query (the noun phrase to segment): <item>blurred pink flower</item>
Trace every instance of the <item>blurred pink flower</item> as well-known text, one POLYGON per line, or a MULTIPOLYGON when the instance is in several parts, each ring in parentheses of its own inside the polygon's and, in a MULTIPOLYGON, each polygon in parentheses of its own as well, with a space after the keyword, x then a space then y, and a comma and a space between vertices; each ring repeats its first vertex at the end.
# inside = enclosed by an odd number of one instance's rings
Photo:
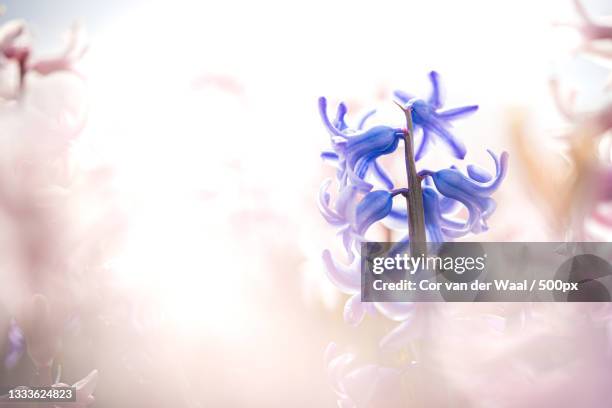
POLYGON ((330 343, 325 354, 325 359, 329 380, 338 398, 338 407, 343 408, 372 408, 381 407, 390 408, 407 406, 402 383, 402 373, 399 369, 391 368, 370 364, 354 367, 355 355, 347 353, 340 354, 335 343, 330 343))

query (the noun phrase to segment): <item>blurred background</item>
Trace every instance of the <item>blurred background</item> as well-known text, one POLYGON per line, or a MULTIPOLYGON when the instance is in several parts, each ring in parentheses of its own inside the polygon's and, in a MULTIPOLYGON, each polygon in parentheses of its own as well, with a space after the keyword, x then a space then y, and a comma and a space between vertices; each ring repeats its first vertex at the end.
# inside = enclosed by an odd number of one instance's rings
MULTIPOLYGON (((62 382, 73 384, 94 369, 99 370, 95 407, 235 407, 332 407, 337 403, 327 379, 323 353, 330 340, 374 358, 379 337, 392 326, 387 321, 370 319, 357 329, 342 323, 343 296, 326 280, 320 254, 336 239, 315 208, 320 181, 334 173, 320 162, 319 152, 328 147, 328 136, 318 117, 316 99, 323 94, 333 102, 344 100, 355 115, 377 106, 382 116, 401 124, 402 114, 391 102, 391 91, 399 87, 424 96, 428 91, 427 73, 434 68, 444 77, 449 107, 477 103, 481 109, 472 119, 457 125, 457 134, 467 142, 470 159, 489 168, 485 148, 513 153, 510 123, 519 111, 532 142, 546 149, 567 126, 551 97, 550 78, 560 78, 565 89, 580 89, 575 105, 586 111, 605 103, 609 68, 573 51, 582 41, 577 31, 552 25, 577 19, 571 2, 558 0, 492 2, 487 0, 251 2, 109 0, 102 2, 4 0, 4 21, 24 19, 36 57, 60 53, 72 26, 88 49, 76 66, 77 74, 64 72, 28 77, 18 107, 4 99, 0 114, 2 149, 2 242, 0 268, 0 347, 9 358, 0 369, 0 386, 9 387, 29 383, 36 370, 10 338, 12 318, 26 320, 42 308, 54 327, 39 335, 59 337, 53 373, 61 366, 62 382), (36 292, 45 295, 44 307, 30 300, 36 292)), ((483 240, 541 241, 558 238, 523 184, 521 161, 512 160, 507 183, 495 196, 499 207, 483 240)), ((603 0, 584 0, 591 15, 612 14, 612 4, 603 0)))

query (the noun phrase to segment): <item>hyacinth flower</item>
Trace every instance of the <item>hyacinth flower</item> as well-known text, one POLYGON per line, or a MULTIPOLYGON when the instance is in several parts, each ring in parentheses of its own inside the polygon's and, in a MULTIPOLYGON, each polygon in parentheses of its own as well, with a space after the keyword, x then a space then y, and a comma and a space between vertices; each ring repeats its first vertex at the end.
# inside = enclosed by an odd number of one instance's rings
MULTIPOLYGON (((330 136, 332 150, 323 152, 321 157, 336 167, 336 200, 333 204, 330 190, 333 180, 326 180, 321 187, 319 195, 319 209, 326 221, 337 230, 343 244, 345 264, 328 250, 323 250, 323 259, 328 277, 338 289, 351 296, 345 304, 344 313, 345 322, 357 326, 367 314, 379 313, 401 324, 380 343, 396 347, 406 341, 406 332, 415 331, 415 322, 427 320, 428 312, 414 320, 417 307, 411 303, 361 303, 360 246, 367 241, 368 232, 379 223, 406 235, 390 250, 399 252, 408 249, 413 255, 426 252, 425 243, 449 241, 473 233, 480 233, 488 228, 487 222, 497 206, 491 196, 499 187, 507 174, 508 156, 505 152, 499 155, 489 151, 495 166, 493 173, 469 163, 464 171, 454 166, 437 170, 417 169, 417 161, 428 153, 432 137, 440 138, 450 149, 455 157, 463 160, 467 152, 466 146, 449 131, 451 121, 475 112, 478 106, 473 105, 441 111, 443 104, 438 73, 432 72, 429 77, 434 88, 427 102, 400 92, 394 93, 405 116, 405 127, 390 125, 367 126, 367 121, 374 113, 368 113, 354 128, 347 124, 348 109, 343 102, 338 105, 334 120, 330 120, 327 111, 327 99, 319 98, 319 111, 322 121, 330 136), (388 173, 377 160, 381 157, 395 152, 403 144, 407 186, 395 188, 388 173), (394 197, 403 196, 407 203, 403 209, 394 207, 394 197), (415 129, 422 132, 421 143, 416 151, 414 147, 415 129), (458 216, 460 208, 464 208, 463 216, 458 216), (369 175, 374 176, 374 180, 365 178, 369 175)), ((390 378, 401 378, 401 373, 380 366, 367 366, 346 373, 346 368, 352 359, 344 354, 327 359, 332 373, 330 379, 339 398, 338 405, 347 407, 370 406, 372 401, 357 392, 364 387, 350 387, 354 380, 368 378, 373 379, 380 374, 390 378)), ((365 393, 370 396, 379 392, 376 387, 365 393)))
POLYGON ((442 87, 439 74, 433 70, 429 75, 432 86, 431 94, 427 100, 420 99, 400 90, 394 91, 394 96, 405 106, 410 106, 412 113, 412 120, 415 130, 421 130, 422 134, 421 141, 415 155, 415 160, 420 160, 427 152, 431 145, 434 141, 433 136, 434 135, 446 144, 450 149, 453 155, 460 159, 464 159, 467 152, 464 143, 453 135, 450 130, 452 126, 451 122, 469 115, 477 111, 478 105, 472 105, 449 109, 445 110, 441 110, 444 105, 442 87))
POLYGON ((420 175, 431 177, 437 189, 443 196, 458 201, 468 210, 469 216, 467 221, 461 229, 458 224, 445 218, 442 214, 437 218, 441 227, 449 237, 456 237, 464 235, 468 232, 478 233, 488 230, 486 221, 494 211, 496 206, 495 202, 490 196, 499 186, 506 174, 508 154, 504 152, 499 159, 493 152, 488 150, 495 163, 496 173, 493 178, 486 170, 474 165, 468 165, 466 176, 457 168, 444 169, 434 172, 427 170, 420 171, 420 175))
POLYGON ((337 161, 338 173, 338 179, 344 187, 350 182, 362 191, 369 191, 373 186, 363 180, 368 171, 373 169, 385 182, 387 186, 391 183, 389 178, 376 161, 379 157, 393 153, 399 144, 399 140, 403 138, 403 129, 384 126, 376 126, 365 131, 359 128, 352 130, 345 124, 346 105, 339 104, 336 120, 332 124, 327 114, 327 100, 322 96, 319 100, 319 111, 322 119, 331 137, 333 151, 321 153, 324 159, 337 161))
POLYGON ((338 406, 342 408, 371 407, 403 407, 404 391, 402 384, 402 370, 370 364, 359 366, 354 366, 355 355, 348 353, 340 353, 335 343, 330 343, 325 352, 325 360, 328 378, 332 387, 338 398, 338 406))
MULTIPOLYGON (((366 121, 373 113, 368 113, 355 129, 348 126, 346 119, 348 109, 344 103, 339 103, 334 121, 327 115, 327 99, 319 98, 319 111, 323 123, 329 133, 333 151, 323 152, 322 157, 337 167, 336 179, 338 186, 336 204, 332 207, 329 189, 333 180, 326 180, 322 185, 319 198, 319 208, 326 221, 337 229, 342 240, 348 265, 336 260, 329 250, 324 251, 323 257, 329 277, 343 292, 355 295, 359 290, 359 266, 356 257, 369 229, 379 222, 400 231, 408 230, 406 236, 400 240, 400 244, 416 245, 427 241, 437 242, 455 239, 470 233, 478 233, 487 230, 487 220, 495 209, 495 202, 490 196, 499 186, 505 177, 507 166, 507 154, 503 153, 500 158, 490 151, 495 164, 495 174, 491 175, 485 170, 471 164, 467 166, 466 175, 454 167, 437 171, 423 169, 417 172, 413 142, 414 128, 418 126, 427 130, 448 127, 442 121, 469 114, 476 110, 477 106, 468 106, 437 113, 442 104, 439 75, 433 71, 429 76, 433 86, 432 94, 427 102, 411 98, 401 107, 405 114, 407 127, 379 126, 364 129, 366 121), (397 150, 400 140, 404 142, 408 187, 394 189, 387 173, 376 160, 397 150), (393 197, 403 195, 408 202, 405 210, 393 208, 393 197), (452 217, 455 211, 462 206, 467 210, 467 218, 463 220, 452 217), (377 176, 380 186, 375 187, 364 180, 367 173, 377 176)), ((446 131, 443 136, 452 146, 461 146, 460 142, 446 131)), ((406 99, 408 95, 396 92, 395 96, 406 99)))
POLYGON ((26 348, 25 337, 23 332, 16 322, 15 319, 11 319, 8 334, 8 345, 9 343, 8 351, 5 357, 5 368, 11 369, 16 366, 16 365, 24 354, 26 348))

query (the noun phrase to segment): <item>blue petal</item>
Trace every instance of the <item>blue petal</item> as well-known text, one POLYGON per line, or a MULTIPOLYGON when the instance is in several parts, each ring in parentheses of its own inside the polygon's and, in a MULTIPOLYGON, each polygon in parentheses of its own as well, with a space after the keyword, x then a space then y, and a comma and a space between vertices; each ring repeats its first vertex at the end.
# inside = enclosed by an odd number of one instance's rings
POLYGON ((439 207, 438 194, 433 188, 425 187, 423 190, 423 204, 425 220, 425 225, 427 234, 428 242, 443 242, 444 239, 440 225, 441 212, 439 207))
POLYGON ((365 196, 356 208, 355 224, 355 231, 360 235, 364 235, 368 228, 374 223, 386 217, 390 213, 392 206, 392 195, 388 191, 382 190, 378 190, 369 193, 365 196))
POLYGON ((450 120, 459 119, 466 116, 472 114, 478 110, 479 106, 477 104, 468 106, 450 109, 437 113, 438 117, 446 120, 450 120))
POLYGON ((375 159, 370 167, 372 170, 374 174, 379 180, 380 182, 384 184, 387 189, 392 190, 394 186, 392 181, 382 166, 379 165, 375 159))
POLYGON ((347 224, 347 220, 337 213, 332 210, 329 205, 330 203, 330 196, 327 191, 332 181, 333 180, 329 179, 323 182, 320 188, 319 193, 319 209, 322 215, 328 223, 335 226, 339 226, 347 224))
POLYGON ((325 151, 323 152, 322 152, 320 156, 325 160, 338 160, 339 158, 338 154, 333 152, 325 151))
POLYGON ((358 326, 362 322, 365 315, 365 308, 361 300, 361 294, 357 293, 348 299, 345 304, 344 311, 344 318, 345 322, 352 326, 358 326))
MULTIPOLYGON (((507 170, 508 156, 507 152, 503 152, 500 160, 490 149, 488 152, 494 160, 496 169, 496 174, 494 179, 486 183, 480 183, 465 177, 462 173, 457 170, 446 169, 436 173, 440 175, 438 178, 449 186, 451 187, 458 188, 465 192, 465 193, 475 197, 487 197, 493 193, 499 186, 505 177, 507 170)), ((449 196, 444 193, 436 183, 439 191, 444 195, 449 196)), ((436 176, 434 176, 434 182, 436 182, 436 176)))
POLYGON ((415 156, 415 160, 418 161, 428 152, 431 141, 429 133, 425 128, 423 128, 421 142, 416 152, 415 156))
POLYGON ((345 121, 345 116, 347 112, 347 108, 343 101, 338 105, 336 118, 333 123, 334 127, 341 131, 342 131, 348 128, 348 127, 345 121))
POLYGON ((481 207, 483 210, 483 216, 484 218, 488 218, 495 210, 497 206, 495 201, 491 198, 483 198, 482 201, 481 207))
POLYGON ((430 80, 432 85, 432 92, 429 99, 429 104, 433 106, 433 108, 437 110, 443 105, 443 99, 442 101, 440 78, 439 74, 435 71, 431 71, 429 75, 430 80))
POLYGON ((355 252, 353 249, 353 245, 355 241, 355 235, 352 230, 350 225, 349 225, 340 230, 339 235, 341 236, 343 245, 344 248, 348 257, 348 261, 352 263, 355 258, 355 252))
POLYGON ((397 129, 386 126, 376 126, 361 134, 350 137, 347 143, 346 150, 347 160, 353 168, 357 161, 363 158, 375 158, 381 155, 392 153, 397 147, 399 143, 399 137, 401 132, 397 129))
POLYGON ((331 282, 340 290, 345 293, 352 294, 357 293, 360 289, 360 279, 359 266, 360 260, 356 258, 352 265, 346 266, 335 262, 331 254, 328 250, 324 250, 322 256, 326 269, 327 275, 331 282))
MULTIPOLYGON (((373 189, 373 185, 363 180, 363 176, 356 174, 350 166, 347 170, 348 178, 355 187, 360 191, 366 193, 373 189)), ((363 168, 367 169, 369 162, 366 162, 366 164, 363 168)))
POLYGON ((369 118, 373 116, 376 112, 376 110, 371 110, 364 115, 359 122, 358 125, 357 129, 360 130, 362 130, 365 125, 365 124, 369 118))
POLYGON ((445 196, 461 202, 468 210, 469 216, 466 227, 474 232, 479 232, 486 228, 486 218, 489 217, 495 208, 495 202, 489 197, 497 188, 505 176, 507 169, 507 163, 508 157, 507 153, 503 152, 500 161, 490 150, 489 152, 495 161, 496 167, 496 177, 488 183, 482 183, 465 176, 457 169, 443 169, 433 174, 432 177, 438 191, 445 196))
POLYGON ((467 168, 468 175, 474 180, 480 182, 487 182, 491 180, 492 179, 492 175, 486 170, 478 166, 474 165, 468 165, 467 168))
POLYGON ((392 209, 388 215, 383 221, 383 224, 388 228, 395 230, 407 230, 407 214, 405 209, 397 209, 392 207, 392 209))
POLYGON ((454 156, 461 159, 465 158, 466 148, 462 141, 454 137, 446 128, 450 125, 437 117, 432 107, 422 100, 415 100, 411 102, 412 112, 412 117, 415 127, 422 127, 424 132, 432 132, 439 136, 451 149, 454 156))
POLYGON ((4 364, 6 368, 10 369, 14 367, 18 362, 25 351, 26 346, 25 342, 25 338, 23 333, 19 327, 14 319, 11 319, 8 335, 8 351, 5 357, 4 364))
POLYGON ((335 167, 341 171, 343 170, 344 165, 343 161, 342 163, 338 154, 334 152, 325 151, 320 154, 320 156, 324 162, 334 167, 335 167))
POLYGON ((395 90, 393 93, 394 97, 399 100, 402 104, 406 104, 407 103, 411 100, 415 98, 414 96, 403 91, 399 90, 395 90))
POLYGON ((11 346, 15 347, 19 347, 25 343, 25 337, 21 329, 18 325, 15 319, 11 319, 10 324, 8 335, 9 342, 11 346))
POLYGON ((380 156, 389 154, 395 151, 398 145, 401 134, 400 130, 385 126, 376 126, 361 134, 350 137, 348 141, 344 152, 346 159, 348 171, 348 177, 364 191, 369 191, 372 186, 362 181, 371 163, 380 156))
POLYGON ((351 221, 350 214, 355 203, 356 195, 358 190, 353 186, 346 186, 340 191, 338 199, 336 203, 336 212, 341 215, 345 218, 351 221))
POLYGON ((442 139, 451 149, 451 151, 456 158, 463 160, 467 152, 467 150, 464 143, 453 135, 445 127, 441 122, 433 120, 423 125, 424 128, 429 130, 435 133, 442 138, 442 139))
POLYGON ((332 124, 327 114, 327 101, 325 97, 320 97, 318 102, 319 110, 320 115, 323 123, 330 133, 331 135, 340 137, 341 138, 345 138, 347 137, 334 126, 332 124))
POLYGON ((444 214, 452 213, 456 211, 459 205, 459 203, 455 200, 447 197, 441 196, 440 196, 439 200, 439 204, 441 212, 444 214))

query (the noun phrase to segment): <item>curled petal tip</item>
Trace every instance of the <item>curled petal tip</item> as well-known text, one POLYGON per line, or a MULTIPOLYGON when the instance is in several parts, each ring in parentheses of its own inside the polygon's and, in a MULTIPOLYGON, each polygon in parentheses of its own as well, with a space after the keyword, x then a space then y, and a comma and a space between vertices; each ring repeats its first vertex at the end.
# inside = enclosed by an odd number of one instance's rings
POLYGON ((361 303, 360 294, 358 293, 349 298, 345 304, 343 316, 346 323, 350 325, 355 327, 359 325, 363 320, 365 315, 365 309, 363 304, 361 303))
POLYGON ((331 282, 340 290, 345 293, 354 294, 358 292, 360 287, 360 277, 358 272, 353 265, 347 266, 340 265, 335 262, 330 251, 326 249, 323 251, 322 256, 326 269, 327 275, 331 282))

